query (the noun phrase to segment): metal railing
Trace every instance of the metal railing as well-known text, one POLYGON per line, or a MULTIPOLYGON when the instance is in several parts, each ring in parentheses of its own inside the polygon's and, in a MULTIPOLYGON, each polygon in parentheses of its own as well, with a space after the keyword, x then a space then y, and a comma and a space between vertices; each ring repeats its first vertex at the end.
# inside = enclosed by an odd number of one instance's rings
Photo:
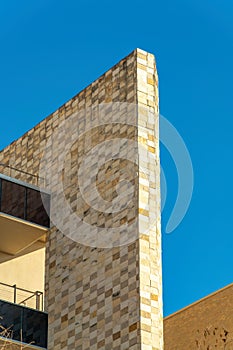
POLYGON ((43 294, 43 292, 39 291, 34 291, 34 292, 23 288, 17 287, 17 285, 16 284, 12 285, 7 284, 2 282, 0 282, 0 298, 1 300, 5 300, 12 303, 28 307, 35 309, 39 311, 43 311, 44 307, 43 294))
MULTIPOLYGON (((24 180, 26 176, 26 181, 27 181, 37 186, 40 184, 44 185, 45 181, 45 179, 41 177, 37 174, 33 174, 29 172, 22 170, 4 163, 0 163, 0 170, 4 169, 2 170, 6 173, 4 174, 11 177, 17 177, 18 179, 17 173, 18 175, 22 174, 24 180)), ((0 172, 2 172, 1 170, 0 172)))

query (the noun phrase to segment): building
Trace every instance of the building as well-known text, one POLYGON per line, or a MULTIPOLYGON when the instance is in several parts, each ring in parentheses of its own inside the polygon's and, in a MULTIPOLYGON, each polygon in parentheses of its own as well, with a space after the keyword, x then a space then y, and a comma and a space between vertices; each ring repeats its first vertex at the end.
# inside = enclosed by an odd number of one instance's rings
POLYGON ((188 350, 233 349, 233 328, 232 324, 233 286, 229 286, 163 319, 162 312, 161 238, 160 225, 160 180, 158 121, 158 79, 153 55, 138 48, 31 130, 0 152, 0 309, 1 323, 4 327, 0 333, 0 348, 17 350, 25 346, 29 349, 72 350, 102 349, 109 350, 188 350))
MULTIPOLYGON (((35 342, 30 347, 46 348, 50 350, 107 349, 111 350, 124 349, 158 350, 163 348, 163 337, 160 216, 158 117, 158 82, 154 56, 138 48, 30 131, 1 151, 0 155, 1 171, 1 209, 0 220, 1 250, 0 280, 2 288, 0 312, 3 316, 2 323, 7 327, 12 323, 15 330, 11 344, 17 349, 20 339, 25 343, 35 342), (48 342, 45 334, 48 315, 48 342), (39 189, 42 193, 42 201, 39 195, 39 189), (42 306, 44 292, 45 298, 42 306)), ((8 341, 3 337, 2 342, 8 341)))
POLYGON ((173 314, 164 319, 164 344, 165 350, 209 350, 213 349, 224 350, 233 350, 233 284, 231 284, 217 291, 173 314))

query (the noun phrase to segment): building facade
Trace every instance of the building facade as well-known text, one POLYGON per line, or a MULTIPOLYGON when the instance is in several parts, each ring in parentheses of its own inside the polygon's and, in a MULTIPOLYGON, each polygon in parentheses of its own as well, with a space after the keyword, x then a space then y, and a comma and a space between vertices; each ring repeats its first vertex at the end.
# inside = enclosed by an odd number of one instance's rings
POLYGON ((160 223, 160 180, 158 105, 158 80, 154 56, 138 48, 27 133, 0 152, 0 349, 20 350, 25 347, 29 349, 70 350, 104 349, 109 350, 213 350, 233 350, 233 285, 228 286, 163 319, 162 312, 161 236, 160 223))
MULTIPOLYGON (((10 199, 11 211, 1 209, 1 227, 5 219, 5 236, 12 225, 12 221, 17 221, 18 247, 13 252, 8 249, 17 240, 13 233, 10 237, 8 247, 1 247, 2 259, 0 269, 3 283, 24 289, 45 292, 44 310, 48 317, 48 341, 46 346, 49 350, 124 349, 161 350, 163 346, 160 208, 160 185, 158 103, 158 80, 154 56, 138 48, 56 111, 20 138, 1 151, 0 158, 2 179, 20 186, 18 200, 10 199), (42 211, 40 205, 34 205, 36 196, 31 198, 27 192, 21 191, 23 186, 42 191, 43 203, 52 222, 32 221, 27 208, 29 204, 34 216, 42 211), (19 273, 10 280, 6 277, 8 269, 18 269, 19 273), (23 213, 15 215, 15 211, 25 200, 23 213)), ((7 195, 14 197, 14 193, 9 187, 7 195)), ((24 308, 33 307, 25 304, 24 308)))

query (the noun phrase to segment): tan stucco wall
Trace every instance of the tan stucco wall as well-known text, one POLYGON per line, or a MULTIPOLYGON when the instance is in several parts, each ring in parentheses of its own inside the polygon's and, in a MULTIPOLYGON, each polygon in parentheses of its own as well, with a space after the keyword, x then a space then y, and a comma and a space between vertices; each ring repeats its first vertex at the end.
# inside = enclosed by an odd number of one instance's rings
POLYGON ((224 288, 169 316, 164 319, 164 334, 165 350, 233 350, 233 284, 232 284, 224 288))
MULTIPOLYGON (((12 285, 35 292, 35 291, 39 291, 44 292, 45 263, 45 248, 43 248, 33 252, 14 259, 0 264, 0 281, 7 284, 12 285)), ((13 294, 12 289, 5 287, 0 285, 0 298, 5 300, 12 301, 13 294)), ((18 292, 20 301, 30 295, 22 292, 18 292)))

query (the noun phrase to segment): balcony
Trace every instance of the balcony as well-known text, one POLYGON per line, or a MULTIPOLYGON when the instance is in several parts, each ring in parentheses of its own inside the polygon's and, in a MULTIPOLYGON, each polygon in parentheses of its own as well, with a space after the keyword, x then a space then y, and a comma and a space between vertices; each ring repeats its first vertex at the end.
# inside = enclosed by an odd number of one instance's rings
POLYGON ((38 187, 38 176, 30 174, 4 164, 0 164, 0 252, 0 274, 1 278, 0 285, 0 348, 17 350, 25 349, 47 349, 47 314, 43 312, 44 274, 46 235, 50 226, 49 212, 50 206, 50 195, 38 187), (21 178, 27 181, 29 182, 20 181, 21 178))
MULTIPOLYGON (((0 300, 3 300, 12 303, 28 307, 39 311, 43 311, 44 309, 44 301, 43 294, 45 294, 41 291, 33 291, 23 288, 18 287, 16 284, 12 285, 6 283, 0 282, 0 300)), ((1 316, 1 309, 0 311, 0 318, 1 316)))
POLYGON ((46 233, 50 226, 49 214, 50 200, 50 195, 44 191, 41 191, 38 187, 0 173, 0 232, 1 236, 0 245, 0 263, 4 262, 18 256, 31 252, 44 246, 46 238, 46 233))

